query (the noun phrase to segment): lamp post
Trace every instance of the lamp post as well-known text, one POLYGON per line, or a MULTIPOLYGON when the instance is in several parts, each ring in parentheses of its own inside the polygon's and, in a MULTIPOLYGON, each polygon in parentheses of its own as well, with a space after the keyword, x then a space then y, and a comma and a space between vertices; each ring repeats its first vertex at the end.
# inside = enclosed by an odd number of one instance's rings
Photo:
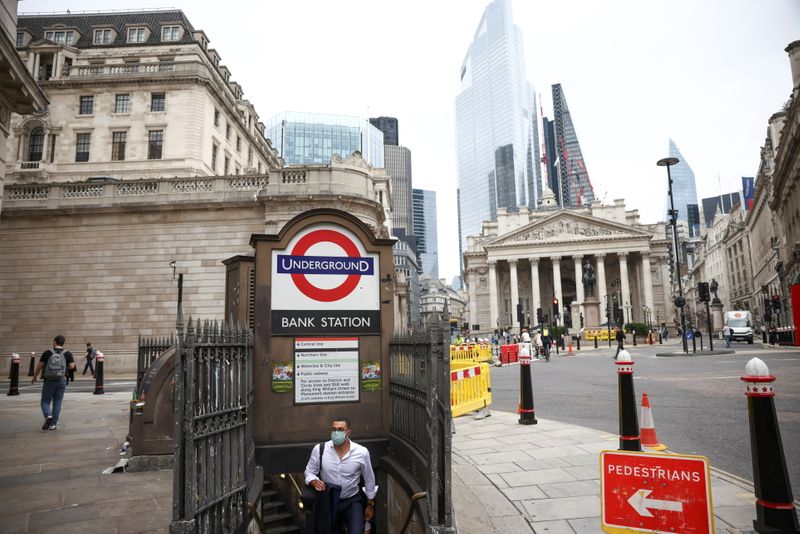
POLYGON ((674 200, 670 167, 675 164, 679 163, 679 159, 674 157, 667 157, 657 161, 657 166, 663 166, 667 167, 668 179, 668 189, 670 201, 670 219, 673 231, 673 243, 675 259, 675 263, 678 285, 678 296, 673 303, 680 309, 682 346, 684 353, 688 353, 688 349, 686 337, 686 330, 684 308, 685 301, 683 297, 682 282, 681 278, 679 253, 677 233, 677 213, 674 206, 674 200))

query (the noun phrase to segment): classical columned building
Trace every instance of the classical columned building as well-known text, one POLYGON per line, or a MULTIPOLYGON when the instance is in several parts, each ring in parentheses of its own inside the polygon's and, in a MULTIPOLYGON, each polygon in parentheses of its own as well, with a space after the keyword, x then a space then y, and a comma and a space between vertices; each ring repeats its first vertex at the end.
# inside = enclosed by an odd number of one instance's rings
POLYGON ((606 323, 604 309, 608 304, 617 318, 626 322, 666 321, 668 311, 671 317, 668 240, 664 239, 663 225, 640 225, 637 211, 626 211, 621 200, 613 205, 605 207, 598 202, 584 208, 540 210, 509 213, 500 210, 497 222, 485 222, 480 236, 470 236, 464 259, 471 322, 480 333, 489 333, 499 328, 517 331, 518 325, 515 309, 521 304, 525 324, 537 324, 536 314, 538 307, 552 320, 554 298, 558 298, 561 315, 577 329, 583 317, 586 328, 606 323), (593 295, 585 294, 581 276, 588 261, 597 277, 593 295), (600 316, 596 325, 585 308, 591 303, 599 303, 600 316))

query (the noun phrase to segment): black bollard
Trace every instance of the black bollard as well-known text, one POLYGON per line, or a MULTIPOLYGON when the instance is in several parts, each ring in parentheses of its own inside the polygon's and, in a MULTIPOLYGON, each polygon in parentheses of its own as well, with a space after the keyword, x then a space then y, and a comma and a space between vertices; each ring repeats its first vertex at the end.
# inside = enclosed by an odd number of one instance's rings
POLYGON ((34 375, 35 363, 35 356, 36 358, 35 352, 31 352, 31 356, 29 369, 28 376, 32 376, 34 375))
POLYGON ((19 395, 19 375, 20 357, 18 353, 13 353, 11 359, 10 382, 9 389, 7 395, 10 396, 14 396, 19 395))
POLYGON ((745 375, 740 379, 747 383, 746 395, 748 400, 748 408, 751 449, 757 517, 753 522, 755 530, 760 533, 800 533, 800 527, 793 502, 793 495, 787 469, 786 463, 774 401, 774 393, 772 383, 776 378, 769 374, 768 366, 759 358, 753 358, 746 364, 745 375))
POLYGON ((532 388, 532 380, 530 366, 531 356, 530 354, 519 357, 520 369, 520 397, 518 410, 520 416, 518 423, 524 425, 532 425, 538 423, 535 416, 534 402, 532 388))
POLYGON ((581 349, 580 340, 580 336, 577 336, 576 339, 576 350, 580 350, 581 349))
POLYGON ((619 353, 616 359, 618 378, 618 401, 619 423, 619 449, 627 451, 641 451, 641 444, 633 379, 633 362, 628 351, 623 349, 619 353))
POLYGON ((634 329, 632 333, 633 341, 633 346, 637 346, 637 343, 636 332, 634 329))
POLYGON ((659 344, 663 344, 663 341, 661 332, 660 331, 658 336, 659 342, 659 344))
POLYGON ((103 374, 104 358, 104 354, 101 352, 97 352, 95 366, 96 364, 95 373, 95 389, 93 393, 95 395, 99 395, 104 394, 103 374))
POLYGON ((695 353, 696 353, 696 336, 693 335, 692 338, 692 352, 695 353))

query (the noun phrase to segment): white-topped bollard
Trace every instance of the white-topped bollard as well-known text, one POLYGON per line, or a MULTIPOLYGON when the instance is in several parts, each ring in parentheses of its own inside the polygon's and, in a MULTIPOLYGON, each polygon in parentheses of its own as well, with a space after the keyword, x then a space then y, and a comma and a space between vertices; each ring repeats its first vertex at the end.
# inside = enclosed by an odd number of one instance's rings
POLYGON ((14 396, 19 395, 19 377, 20 355, 16 353, 12 353, 11 360, 10 379, 9 390, 7 394, 9 396, 14 396))
POLYGON ((770 374, 767 364, 758 358, 753 358, 746 364, 745 375, 740 379, 746 383, 753 471, 757 518, 753 521, 755 530, 760 533, 776 532, 787 533, 800 533, 800 528, 793 500, 793 495, 787 469, 774 402, 775 393, 772 384, 776 378, 770 374))
POLYGON ((634 363, 630 354, 627 350, 623 349, 618 353, 615 363, 618 375, 619 437, 619 449, 627 451, 641 451, 641 443, 633 379, 633 367, 634 363))

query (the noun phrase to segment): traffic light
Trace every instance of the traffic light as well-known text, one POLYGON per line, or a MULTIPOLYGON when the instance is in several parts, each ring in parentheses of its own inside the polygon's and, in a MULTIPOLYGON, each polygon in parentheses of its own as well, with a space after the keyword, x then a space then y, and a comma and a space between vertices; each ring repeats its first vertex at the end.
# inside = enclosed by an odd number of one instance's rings
POLYGON ((557 318, 560 314, 559 302, 558 298, 554 297, 553 300, 553 316, 557 318))
POLYGON ((768 323, 770 323, 772 320, 772 312, 768 307, 764 312, 764 321, 768 323))
POLYGON ((771 297, 772 301, 772 306, 773 310, 777 313, 781 313, 781 303, 780 296, 776 294, 771 297))
POLYGON ((705 302, 710 302, 710 294, 709 283, 705 282, 699 282, 697 287, 700 301, 705 302))
POLYGON ((537 307, 536 313, 537 323, 539 324, 543 324, 543 311, 541 307, 539 307, 538 309, 537 307))

